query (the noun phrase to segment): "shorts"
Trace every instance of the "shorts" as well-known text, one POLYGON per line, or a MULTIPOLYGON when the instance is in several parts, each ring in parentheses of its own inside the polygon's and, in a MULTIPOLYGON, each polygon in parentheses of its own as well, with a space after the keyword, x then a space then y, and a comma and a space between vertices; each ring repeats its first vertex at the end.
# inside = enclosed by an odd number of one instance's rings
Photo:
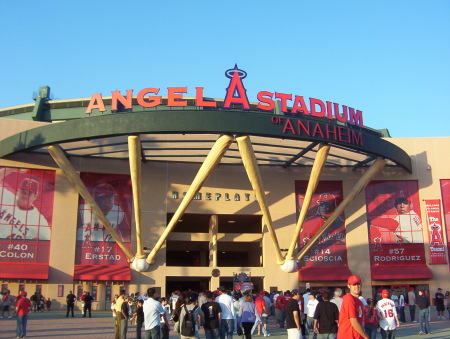
POLYGON ((436 305, 436 311, 443 312, 445 309, 444 305, 436 305))

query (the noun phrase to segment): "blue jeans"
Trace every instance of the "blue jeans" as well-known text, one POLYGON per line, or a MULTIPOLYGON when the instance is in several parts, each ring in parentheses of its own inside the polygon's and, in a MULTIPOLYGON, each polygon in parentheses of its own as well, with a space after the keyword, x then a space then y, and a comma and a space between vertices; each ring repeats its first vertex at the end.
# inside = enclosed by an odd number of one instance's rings
POLYGON ((313 339, 316 339, 318 334, 313 331, 314 323, 314 318, 312 317, 307 317, 306 320, 307 336, 309 333, 309 332, 313 333, 313 339))
POLYGON ((376 339, 377 333, 378 325, 365 324, 364 327, 365 332, 366 332, 369 337, 369 339, 376 339))
POLYGON ((155 326, 155 327, 149 330, 145 330, 145 339, 160 339, 160 326, 155 326))
POLYGON ((323 334, 317 334, 318 338, 319 339, 336 339, 337 337, 337 333, 325 333, 323 334))
POLYGON ((412 323, 415 319, 415 312, 416 306, 414 305, 409 305, 409 309, 411 321, 412 323))
POLYGON ((234 319, 222 319, 221 322, 220 337, 221 339, 225 339, 225 337, 226 335, 228 339, 232 339, 233 335, 234 327, 234 319))
POLYGON ((395 339, 395 334, 396 330, 385 330, 381 328, 380 327, 380 331, 382 339, 395 339))
POLYGON ((220 329, 218 328, 214 329, 210 329, 206 328, 203 330, 205 331, 205 335, 206 339, 219 339, 220 335, 220 329))
MULTIPOLYGON (((268 323, 267 322, 268 317, 267 316, 263 316, 261 317, 262 325, 261 324, 263 335, 265 335, 265 337, 268 333, 265 327, 263 326, 268 323)), ((257 331, 259 324, 260 326, 260 320, 259 322, 256 318, 255 323, 251 331, 252 336, 253 335, 255 331, 256 329, 257 331)))
POLYGON ((17 337, 21 337, 26 336, 27 317, 29 317, 26 315, 21 315, 17 316, 17 322, 16 335, 17 337))
POLYGON ((425 309, 420 309, 419 312, 420 332, 421 331, 425 333, 430 333, 430 327, 428 319, 429 315, 429 308, 425 309))

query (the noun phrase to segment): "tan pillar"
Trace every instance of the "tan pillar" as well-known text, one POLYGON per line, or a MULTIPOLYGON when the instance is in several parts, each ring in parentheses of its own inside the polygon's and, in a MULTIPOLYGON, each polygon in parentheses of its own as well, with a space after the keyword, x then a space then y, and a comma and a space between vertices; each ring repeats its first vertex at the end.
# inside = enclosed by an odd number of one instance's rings
POLYGON ((218 229, 218 216, 216 215, 211 215, 210 219, 209 228, 210 241, 209 246, 209 266, 212 267, 217 267, 217 241, 218 235, 217 237, 218 229))
POLYGON ((93 212, 99 219, 111 235, 114 240, 122 250, 130 262, 131 262, 134 256, 129 249, 125 246, 117 233, 113 228, 101 209, 95 200, 89 192, 70 162, 59 145, 52 145, 47 147, 50 154, 69 180, 75 187, 79 193, 86 201, 90 206, 93 212))
POLYGON ((312 168, 310 177, 302 206, 299 217, 288 252, 286 256, 286 260, 292 260, 294 256, 294 251, 297 244, 300 232, 312 199, 313 193, 314 195, 316 189, 319 182, 320 174, 321 174, 327 158, 331 146, 322 143, 319 147, 314 163, 312 168))
POLYGON ((275 252, 277 263, 281 265, 284 261, 280 249, 276 234, 273 228, 271 216, 266 202, 265 195, 262 185, 262 181, 256 159, 250 140, 249 136, 242 136, 236 138, 243 163, 259 204, 273 244, 275 248, 275 252))
POLYGON ((129 155, 129 159, 130 171, 132 182, 133 199, 135 220, 136 236, 136 257, 140 259, 146 257, 143 253, 141 226, 141 158, 141 144, 139 136, 128 136, 129 155))
POLYGON ((342 202, 335 210, 327 220, 317 232, 300 251, 297 256, 297 260, 303 257, 306 253, 326 230, 339 216, 345 209, 356 197, 371 181, 380 170, 383 169, 387 162, 382 158, 377 158, 375 161, 363 176, 359 180, 355 185, 348 195, 342 202))
POLYGON ((232 136, 224 135, 218 139, 205 160, 199 170, 187 192, 166 228, 155 246, 146 259, 149 264, 152 264, 157 253, 179 220, 190 203, 214 169, 219 164, 221 159, 226 152, 233 141, 232 136))

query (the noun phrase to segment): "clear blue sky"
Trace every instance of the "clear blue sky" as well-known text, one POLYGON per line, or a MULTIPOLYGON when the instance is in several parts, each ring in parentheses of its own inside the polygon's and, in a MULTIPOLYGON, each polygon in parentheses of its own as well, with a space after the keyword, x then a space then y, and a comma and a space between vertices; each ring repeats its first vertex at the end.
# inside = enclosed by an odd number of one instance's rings
POLYGON ((363 111, 365 125, 376 129, 388 128, 393 137, 449 136, 450 110, 450 1, 383 1, 194 1, 24 1, 2 0, 0 4, 1 21, 0 108, 14 106, 32 102, 32 94, 42 85, 50 86, 55 99, 85 98, 94 93, 110 94, 112 90, 141 89, 148 87, 161 88, 161 94, 166 96, 166 87, 188 86, 192 96, 196 86, 205 87, 205 96, 223 98, 228 83, 223 73, 236 63, 249 74, 244 81, 250 101, 256 101, 256 93, 263 90, 301 95, 344 104, 363 111))

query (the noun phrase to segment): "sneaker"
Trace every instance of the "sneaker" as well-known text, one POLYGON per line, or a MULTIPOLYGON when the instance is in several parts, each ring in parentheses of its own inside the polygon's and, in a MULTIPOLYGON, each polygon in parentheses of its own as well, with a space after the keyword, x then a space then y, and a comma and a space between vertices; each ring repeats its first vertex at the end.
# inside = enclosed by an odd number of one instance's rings
POLYGON ((265 336, 263 337, 267 337, 271 335, 268 333, 263 335, 265 336))
POLYGON ((418 322, 414 320, 414 321, 411 322, 416 323, 418 322))
POLYGON ((8 319, 12 319, 12 316, 9 316, 8 319))
POLYGON ((422 335, 424 335, 424 333, 425 332, 421 331, 417 334, 422 335))

